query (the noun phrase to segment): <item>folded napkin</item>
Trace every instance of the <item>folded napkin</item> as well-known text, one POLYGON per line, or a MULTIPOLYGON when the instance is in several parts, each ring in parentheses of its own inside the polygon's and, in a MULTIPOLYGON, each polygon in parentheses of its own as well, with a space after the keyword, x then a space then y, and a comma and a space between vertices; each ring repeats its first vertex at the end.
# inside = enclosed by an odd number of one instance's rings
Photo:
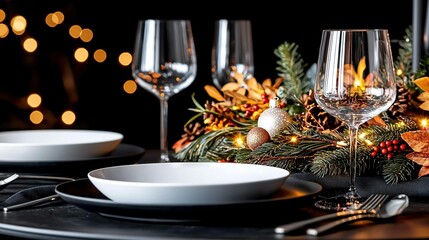
POLYGON ((55 203, 55 204, 63 202, 61 198, 55 193, 55 189, 56 185, 43 185, 41 186, 37 186, 24 189, 17 192, 10 196, 0 203, 0 207, 5 211, 14 210, 20 208, 33 207, 37 206, 38 207, 46 205, 55 203))

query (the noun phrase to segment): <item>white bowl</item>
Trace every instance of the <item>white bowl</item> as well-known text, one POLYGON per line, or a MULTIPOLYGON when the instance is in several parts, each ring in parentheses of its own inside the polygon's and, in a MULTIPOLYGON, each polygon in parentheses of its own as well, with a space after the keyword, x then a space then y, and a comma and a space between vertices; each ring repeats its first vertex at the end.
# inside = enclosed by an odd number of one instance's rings
POLYGON ((65 129, 42 129, 40 130, 21 130, 0 132, 0 161, 50 161, 73 160, 103 156, 112 152, 121 142, 123 138, 122 134, 108 131, 65 129))
POLYGON ((169 163, 155 163, 126 165, 102 168, 94 170, 88 173, 88 178, 97 189, 114 202, 126 204, 157 205, 170 205, 174 206, 181 205, 217 204, 237 202, 262 198, 274 193, 279 190, 290 173, 285 169, 263 165, 236 163, 194 162, 174 162, 169 163))

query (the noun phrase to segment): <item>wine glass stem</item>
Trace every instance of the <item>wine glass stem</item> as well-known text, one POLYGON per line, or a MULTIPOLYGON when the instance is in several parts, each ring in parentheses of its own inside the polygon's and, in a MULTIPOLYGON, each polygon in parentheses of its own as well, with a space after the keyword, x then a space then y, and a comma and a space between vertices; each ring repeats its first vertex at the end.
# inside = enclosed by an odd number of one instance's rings
POLYGON ((350 186, 348 191, 346 195, 347 198, 352 202, 360 197, 357 191, 355 186, 356 172, 357 151, 358 143, 358 133, 359 125, 351 125, 349 126, 350 138, 350 163, 349 161, 350 169, 350 186))
POLYGON ((161 153, 160 157, 161 161, 167 162, 171 160, 169 159, 168 144, 167 138, 168 132, 168 98, 165 97, 160 99, 160 107, 161 113, 160 117, 161 121, 160 128, 160 149, 161 153))

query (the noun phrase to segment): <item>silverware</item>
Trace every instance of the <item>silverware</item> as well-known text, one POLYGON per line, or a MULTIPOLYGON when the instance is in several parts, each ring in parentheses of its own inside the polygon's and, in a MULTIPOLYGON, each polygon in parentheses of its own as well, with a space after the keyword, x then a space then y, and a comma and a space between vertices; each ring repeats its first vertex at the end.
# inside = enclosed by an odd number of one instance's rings
MULTIPOLYGON (((6 212, 13 210, 23 209, 25 208, 42 206, 62 201, 64 200, 58 195, 53 190, 56 184, 52 185, 43 185, 29 188, 21 190, 17 192, 8 198, 2 203, 3 211, 6 212), (30 194, 31 191, 35 191, 35 192, 30 194), (28 197, 33 195, 34 193, 34 197, 28 197)), ((26 179, 43 180, 63 182, 72 181, 76 180, 74 178, 66 177, 53 176, 33 175, 27 175, 23 174, 18 176, 15 178, 26 179)))
POLYGON ((340 225, 354 221, 362 219, 375 218, 384 219, 393 217, 398 215, 402 213, 404 209, 408 207, 409 203, 408 195, 401 194, 394 197, 386 203, 381 205, 377 210, 370 213, 360 214, 340 219, 316 228, 310 228, 306 230, 307 235, 315 236, 321 233, 340 225))
POLYGON ((0 180, 0 190, 4 189, 5 188, 12 182, 20 176, 18 174, 14 174, 2 180, 0 180))
POLYGON ((275 229, 275 233, 280 234, 284 234, 293 231, 311 224, 326 220, 349 216, 359 214, 363 214, 371 212, 376 208, 390 196, 383 194, 373 194, 365 200, 356 210, 348 210, 336 212, 337 213, 328 214, 313 218, 295 222, 278 226, 275 229))
POLYGON ((62 201, 62 200, 59 195, 55 194, 49 196, 37 199, 19 204, 13 205, 7 206, 9 207, 4 207, 3 210, 5 212, 9 212, 7 211, 21 209, 35 206, 39 206, 48 204, 60 201, 62 201))

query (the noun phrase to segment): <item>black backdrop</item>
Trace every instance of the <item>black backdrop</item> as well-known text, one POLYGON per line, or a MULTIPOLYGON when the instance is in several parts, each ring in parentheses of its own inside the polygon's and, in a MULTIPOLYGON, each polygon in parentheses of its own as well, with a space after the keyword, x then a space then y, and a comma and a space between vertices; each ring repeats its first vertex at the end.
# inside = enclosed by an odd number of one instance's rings
POLYGON ((389 29, 394 55, 398 46, 395 40, 402 39, 406 30, 412 23, 412 0, 393 1, 389 0, 333 1, 260 1, 256 4, 246 1, 200 1, 196 4, 189 1, 149 1, 127 0, 116 1, 30 0, 10 0, 0 2, 0 7, 6 12, 8 17, 18 14, 25 16, 29 22, 27 32, 39 40, 38 52, 30 56, 22 51, 20 47, 21 37, 11 35, 4 39, 0 39, 0 103, 1 130, 54 127, 59 128, 85 128, 118 131, 125 135, 125 142, 149 148, 159 148, 159 101, 155 96, 140 88, 132 95, 126 94, 122 89, 122 84, 127 80, 132 79, 130 68, 118 65, 117 54, 125 51, 132 52, 137 19, 162 18, 190 19, 192 24, 197 53, 198 69, 197 77, 191 86, 171 98, 169 102, 169 145, 171 146, 182 134, 183 124, 194 114, 187 109, 193 106, 190 95, 194 93, 201 104, 208 98, 203 89, 204 84, 212 84, 210 72, 210 59, 215 19, 250 19, 252 24, 255 64, 255 77, 260 81, 269 78, 275 79, 278 75, 275 69, 277 58, 272 51, 285 41, 296 43, 303 59, 310 67, 317 59, 321 30, 331 28, 382 28, 389 29), (29 110, 20 108, 15 105, 33 90, 43 94, 45 107, 58 115, 66 108, 72 107, 77 115, 76 123, 71 126, 45 122, 39 125, 28 124, 29 110), (79 96, 78 101, 71 104, 64 89, 58 71, 58 55, 70 60, 79 96), (81 45, 92 51, 98 48, 104 48, 108 53, 108 59, 102 64, 91 61, 81 64, 75 63, 72 57, 73 51, 81 45), (93 29, 94 39, 89 43, 83 44, 68 36, 68 27, 74 24, 93 29), (47 13, 60 10, 65 13, 65 22, 53 30, 42 23, 47 13))

